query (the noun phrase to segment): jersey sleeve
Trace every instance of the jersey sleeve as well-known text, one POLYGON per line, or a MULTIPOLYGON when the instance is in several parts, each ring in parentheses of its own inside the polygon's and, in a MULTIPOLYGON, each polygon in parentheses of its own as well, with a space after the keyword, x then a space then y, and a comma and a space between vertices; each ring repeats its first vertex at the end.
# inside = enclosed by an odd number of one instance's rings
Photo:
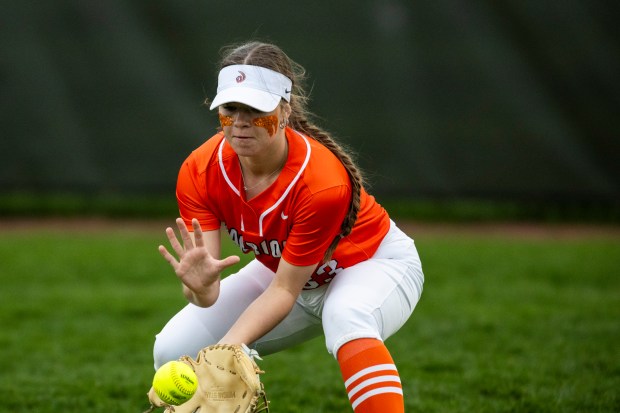
POLYGON ((309 197, 296 208, 294 222, 286 242, 282 257, 292 265, 305 266, 319 263, 323 258, 325 252, 334 238, 339 232, 344 218, 349 208, 351 196, 350 187, 342 185, 323 190, 309 197))
POLYGON ((207 185, 206 180, 206 171, 200 171, 191 156, 182 164, 177 181, 176 195, 179 208, 180 216, 184 221, 189 230, 194 231, 191 224, 192 218, 197 218, 204 231, 220 229, 220 221, 212 211, 208 207, 206 189, 207 185))

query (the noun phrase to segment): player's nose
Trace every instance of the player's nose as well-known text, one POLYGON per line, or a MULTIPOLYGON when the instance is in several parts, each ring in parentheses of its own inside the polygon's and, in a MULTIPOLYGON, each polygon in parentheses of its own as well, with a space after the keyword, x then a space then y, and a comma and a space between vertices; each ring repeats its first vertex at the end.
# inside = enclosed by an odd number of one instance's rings
POLYGON ((239 127, 243 126, 248 125, 251 123, 251 116, 249 112, 240 110, 241 111, 236 111, 236 112, 233 117, 233 125, 239 127))

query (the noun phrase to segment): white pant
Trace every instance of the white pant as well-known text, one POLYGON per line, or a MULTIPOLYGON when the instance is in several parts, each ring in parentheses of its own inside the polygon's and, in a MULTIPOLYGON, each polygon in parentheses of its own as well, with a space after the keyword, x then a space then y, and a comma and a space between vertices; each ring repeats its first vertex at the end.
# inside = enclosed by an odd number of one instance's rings
MULTIPOLYGON (((262 355, 270 354, 300 343, 324 333, 328 351, 335 356, 339 348, 347 342, 359 338, 373 338, 385 340, 403 326, 413 311, 422 293, 424 278, 419 257, 413 241, 392 222, 390 229, 373 257, 343 270, 328 284, 313 290, 302 291, 289 315, 271 331, 251 345, 262 355)), ((200 350, 219 341, 251 302, 255 300, 267 287, 274 276, 273 272, 254 259, 238 272, 222 280, 220 295, 216 303, 208 309, 189 304, 173 317, 156 337, 154 348, 155 368, 184 355, 195 357, 200 350)))

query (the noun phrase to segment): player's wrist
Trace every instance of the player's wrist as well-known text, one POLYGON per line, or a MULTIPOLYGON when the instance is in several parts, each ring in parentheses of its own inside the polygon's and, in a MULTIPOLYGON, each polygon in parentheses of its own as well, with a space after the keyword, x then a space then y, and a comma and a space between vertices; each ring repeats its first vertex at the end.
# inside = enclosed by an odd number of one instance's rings
POLYGON ((183 290, 184 294, 188 301, 200 307, 209 307, 214 304, 219 296, 219 277, 216 281, 211 284, 206 288, 199 291, 191 289, 185 284, 183 286, 183 290))

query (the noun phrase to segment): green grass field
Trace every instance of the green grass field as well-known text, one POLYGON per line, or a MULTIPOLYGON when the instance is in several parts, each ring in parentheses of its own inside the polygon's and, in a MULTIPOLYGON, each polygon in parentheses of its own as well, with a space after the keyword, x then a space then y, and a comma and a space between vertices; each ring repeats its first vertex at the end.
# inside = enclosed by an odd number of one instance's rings
MULTIPOLYGON (((503 236, 443 231, 414 233, 426 275, 425 293, 409 323, 387 342, 400 369, 408 412, 620 412, 620 239, 616 235, 560 238, 552 237, 503 236)), ((78 229, 53 228, 25 231, 0 229, 0 335, 2 412, 143 412, 148 406, 145 394, 153 375, 151 350, 155 332, 185 303, 171 269, 159 256, 155 247, 166 240, 162 228, 135 228, 125 225, 95 230, 89 227, 78 229)), ((325 352, 321 338, 305 344, 265 359, 260 365, 268 372, 263 377, 274 412, 350 412, 336 362, 325 352)))

